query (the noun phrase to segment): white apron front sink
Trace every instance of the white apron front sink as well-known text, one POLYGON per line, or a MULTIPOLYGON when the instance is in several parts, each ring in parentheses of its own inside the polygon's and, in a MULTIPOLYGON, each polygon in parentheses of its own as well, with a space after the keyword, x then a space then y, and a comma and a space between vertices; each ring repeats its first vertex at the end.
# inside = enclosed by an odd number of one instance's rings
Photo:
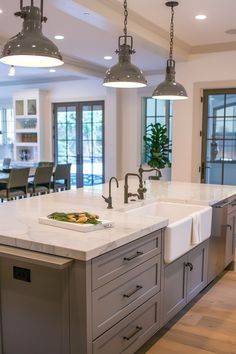
POLYGON ((158 202, 126 211, 126 213, 132 213, 136 216, 144 217, 154 217, 156 216, 167 217, 169 221, 165 234, 164 241, 164 263, 170 263, 187 252, 198 244, 210 237, 211 231, 212 208, 204 206, 187 204, 163 202, 158 202))

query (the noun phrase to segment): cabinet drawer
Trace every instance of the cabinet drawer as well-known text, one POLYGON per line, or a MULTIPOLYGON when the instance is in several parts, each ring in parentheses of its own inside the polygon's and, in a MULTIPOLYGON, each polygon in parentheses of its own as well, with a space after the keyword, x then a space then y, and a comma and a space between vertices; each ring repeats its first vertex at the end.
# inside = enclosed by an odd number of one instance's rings
POLYGON ((102 287, 95 290, 92 295, 93 317, 92 324, 93 322, 93 338, 96 338, 134 310, 155 294, 160 291, 160 254, 159 256, 154 257, 112 281, 102 287))
POLYGON ((154 232, 147 236, 143 237, 136 241, 134 241, 113 251, 107 253, 92 260, 92 288, 95 289, 103 285, 112 280, 116 277, 126 272, 142 263, 160 253, 161 249, 161 230, 154 232))
POLYGON ((157 294, 137 309, 124 319, 117 324, 96 340, 93 343, 93 354, 132 354, 146 342, 158 329, 160 325, 160 294, 157 294))

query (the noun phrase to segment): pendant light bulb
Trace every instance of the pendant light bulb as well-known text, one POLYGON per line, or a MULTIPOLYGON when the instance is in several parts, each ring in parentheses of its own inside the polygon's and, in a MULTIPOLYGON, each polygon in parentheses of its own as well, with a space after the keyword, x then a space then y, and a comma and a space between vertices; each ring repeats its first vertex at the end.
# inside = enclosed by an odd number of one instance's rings
POLYGON ((122 88, 137 88, 144 87, 148 84, 142 72, 138 67, 131 63, 131 55, 135 53, 135 51, 133 48, 133 37, 127 35, 127 21, 128 15, 127 4, 127 0, 124 0, 124 35, 119 37, 118 42, 118 50, 116 50, 119 59, 118 63, 113 66, 107 70, 105 76, 104 80, 103 85, 107 87, 122 88))
POLYGON ((174 7, 178 6, 178 1, 168 1, 165 6, 171 7, 171 11, 170 34, 170 47, 169 58, 167 61, 166 72, 166 76, 164 81, 157 86, 153 93, 152 98, 156 99, 165 100, 182 100, 188 98, 185 88, 179 83, 175 81, 175 61, 173 58, 173 50, 174 28, 174 7))
POLYGON ((43 16, 43 0, 41 0, 41 8, 34 6, 34 0, 31 0, 31 5, 23 7, 23 0, 20 0, 20 11, 14 15, 23 18, 23 26, 22 31, 15 36, 9 39, 7 43, 4 46, 0 60, 0 61, 5 64, 26 67, 53 67, 63 65, 62 57, 57 47, 53 42, 43 35, 42 30, 42 23, 47 21, 47 18, 43 16))

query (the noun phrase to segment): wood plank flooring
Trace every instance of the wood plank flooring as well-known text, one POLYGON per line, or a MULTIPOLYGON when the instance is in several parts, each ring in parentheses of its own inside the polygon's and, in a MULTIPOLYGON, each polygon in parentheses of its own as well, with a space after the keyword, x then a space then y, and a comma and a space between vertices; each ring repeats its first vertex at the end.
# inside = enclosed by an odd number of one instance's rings
POLYGON ((174 323, 170 323, 148 342, 146 346, 136 353, 139 354, 229 354, 236 354, 236 270, 225 272, 221 278, 209 289, 209 288, 199 295, 194 303, 189 305, 174 323))

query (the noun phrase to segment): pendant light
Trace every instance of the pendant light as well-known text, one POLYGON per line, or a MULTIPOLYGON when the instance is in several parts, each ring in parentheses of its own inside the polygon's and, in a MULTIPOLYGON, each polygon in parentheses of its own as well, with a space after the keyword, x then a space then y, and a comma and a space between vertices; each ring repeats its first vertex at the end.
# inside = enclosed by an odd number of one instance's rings
POLYGON ((34 6, 34 0, 31 0, 30 6, 23 6, 23 0, 20 0, 20 11, 15 13, 15 15, 23 19, 23 27, 21 32, 8 40, 3 49, 0 61, 5 64, 27 67, 53 67, 62 65, 63 63, 62 57, 57 47, 53 42, 43 35, 42 30, 42 23, 47 21, 47 18, 43 16, 43 0, 41 0, 41 6, 39 7, 34 6))
POLYGON ((182 100, 188 98, 185 88, 179 83, 175 82, 175 61, 173 58, 173 49, 174 27, 174 7, 178 6, 179 3, 176 1, 168 1, 165 6, 171 7, 171 11, 170 34, 170 44, 169 59, 167 60, 166 75, 165 81, 164 81, 157 86, 153 93, 153 98, 163 100, 182 100))
POLYGON ((133 48, 133 37, 127 35, 127 21, 128 15, 127 4, 126 0, 124 2, 124 27, 123 31, 124 35, 119 37, 118 44, 118 50, 115 50, 119 57, 119 62, 115 65, 108 69, 105 76, 103 85, 108 87, 123 88, 137 88, 144 87, 148 84, 141 70, 136 66, 131 63, 131 55, 135 53, 135 51, 133 48))

